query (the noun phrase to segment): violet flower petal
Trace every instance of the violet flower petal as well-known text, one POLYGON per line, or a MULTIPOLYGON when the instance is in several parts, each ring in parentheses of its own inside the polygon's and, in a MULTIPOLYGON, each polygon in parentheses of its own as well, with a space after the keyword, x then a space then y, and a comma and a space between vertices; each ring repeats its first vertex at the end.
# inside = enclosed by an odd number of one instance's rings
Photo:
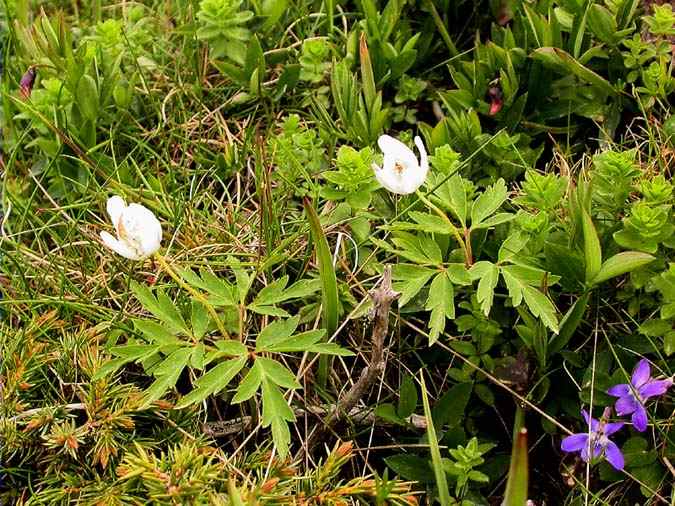
POLYGON ((646 399, 652 397, 662 395, 671 387, 673 383, 669 378, 665 380, 651 380, 646 383, 638 389, 638 393, 642 399, 646 399))
POLYGON ((613 423, 607 423, 604 428, 604 435, 609 436, 620 430, 625 424, 624 422, 615 422, 613 423))
POLYGON ((631 418, 634 428, 640 432, 644 432, 647 428, 648 420, 647 414, 645 408, 641 405, 639 405, 633 414, 631 418))
POLYGON ((579 433, 568 436, 563 439, 561 443, 561 450, 567 452, 576 452, 582 450, 588 446, 588 434, 583 434, 579 433))
POLYGON ((645 383, 649 380, 651 372, 649 362, 645 359, 641 359, 636 365, 633 371, 631 381, 632 385, 637 388, 641 387, 645 383))
POLYGON ((630 394, 631 390, 630 385, 626 384, 618 384, 607 390, 608 394, 615 397, 622 397, 630 394))
POLYGON ((581 413, 586 423, 586 426, 590 425, 591 430, 592 432, 596 432, 597 431, 597 427, 599 422, 595 419, 590 417, 589 413, 585 410, 581 409, 581 413))
POLYGON ((605 456, 607 460, 615 469, 620 470, 624 469, 624 458, 622 452, 614 442, 608 440, 605 450, 605 456))
POLYGON ((635 412, 640 404, 632 395, 628 395, 618 399, 615 404, 615 408, 616 412, 619 416, 623 416, 635 412))

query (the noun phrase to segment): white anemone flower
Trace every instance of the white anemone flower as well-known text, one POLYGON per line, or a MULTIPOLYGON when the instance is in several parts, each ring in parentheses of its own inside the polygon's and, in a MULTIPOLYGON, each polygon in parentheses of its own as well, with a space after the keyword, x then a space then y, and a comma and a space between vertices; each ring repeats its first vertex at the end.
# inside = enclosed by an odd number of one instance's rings
POLYGON ((114 226, 117 234, 116 238, 104 231, 100 233, 101 239, 106 246, 123 257, 133 260, 140 260, 148 257, 156 252, 160 247, 162 236, 161 224, 152 212, 142 205, 134 203, 127 206, 124 200, 118 196, 113 196, 107 200, 107 211, 114 226))
POLYGON ((415 192, 425 181, 428 171, 428 164, 427 153, 421 138, 416 135, 414 142, 420 152, 420 161, 416 157, 414 152, 401 142, 388 135, 381 135, 378 140, 378 144, 384 156, 382 168, 373 163, 376 180, 386 189, 397 194, 410 194, 415 192))

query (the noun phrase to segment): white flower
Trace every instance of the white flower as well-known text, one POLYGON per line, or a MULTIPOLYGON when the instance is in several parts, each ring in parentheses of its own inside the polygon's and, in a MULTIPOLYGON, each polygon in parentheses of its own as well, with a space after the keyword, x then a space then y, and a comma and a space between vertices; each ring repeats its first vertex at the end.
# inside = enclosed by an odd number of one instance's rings
POLYGON ((154 253, 159 249, 162 237, 162 229, 160 223, 152 212, 142 205, 134 203, 127 206, 122 198, 118 196, 113 196, 107 200, 107 211, 116 231, 117 239, 107 232, 101 232, 100 236, 106 246, 123 257, 133 260, 138 260, 146 258, 154 253))
POLYGON ((420 158, 419 163, 413 151, 401 142, 388 135, 381 135, 378 140, 378 144, 384 155, 383 167, 373 164, 376 179, 385 189, 397 194, 409 194, 415 192, 425 181, 428 171, 428 162, 426 149, 420 137, 416 135, 414 142, 420 152, 420 158))

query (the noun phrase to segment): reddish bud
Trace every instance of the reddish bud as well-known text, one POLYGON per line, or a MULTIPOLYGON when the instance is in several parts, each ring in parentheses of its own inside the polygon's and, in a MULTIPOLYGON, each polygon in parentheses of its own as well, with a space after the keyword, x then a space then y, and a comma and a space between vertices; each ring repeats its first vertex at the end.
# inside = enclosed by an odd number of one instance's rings
POLYGON ((23 98, 26 99, 30 98, 36 77, 36 71, 34 67, 29 67, 28 69, 22 77, 20 81, 20 92, 23 98))

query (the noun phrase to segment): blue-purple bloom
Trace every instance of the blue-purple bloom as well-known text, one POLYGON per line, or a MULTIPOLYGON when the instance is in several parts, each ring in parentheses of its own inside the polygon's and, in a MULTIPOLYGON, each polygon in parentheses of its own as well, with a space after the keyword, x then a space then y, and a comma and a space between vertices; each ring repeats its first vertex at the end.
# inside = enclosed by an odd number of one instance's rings
POLYGON ((624 466, 624 458, 622 453, 618 446, 608 438, 613 434, 619 430, 624 426, 624 422, 609 423, 607 420, 611 412, 611 408, 605 408, 603 415, 599 421, 591 417, 586 410, 582 410, 581 412, 589 428, 589 432, 573 434, 563 439, 561 445, 561 449, 566 452, 579 452, 582 459, 587 462, 589 461, 592 448, 592 458, 597 458, 603 455, 609 463, 617 470, 622 470, 624 466))
POLYGON ((650 364, 645 358, 638 362, 633 371, 630 384, 619 384, 610 388, 607 392, 610 396, 619 397, 615 404, 615 409, 618 415, 621 416, 632 414, 631 421, 636 430, 643 432, 646 430, 648 420, 645 408, 645 401, 650 398, 664 394, 670 387, 673 383, 672 379, 657 380, 651 377, 650 364))

